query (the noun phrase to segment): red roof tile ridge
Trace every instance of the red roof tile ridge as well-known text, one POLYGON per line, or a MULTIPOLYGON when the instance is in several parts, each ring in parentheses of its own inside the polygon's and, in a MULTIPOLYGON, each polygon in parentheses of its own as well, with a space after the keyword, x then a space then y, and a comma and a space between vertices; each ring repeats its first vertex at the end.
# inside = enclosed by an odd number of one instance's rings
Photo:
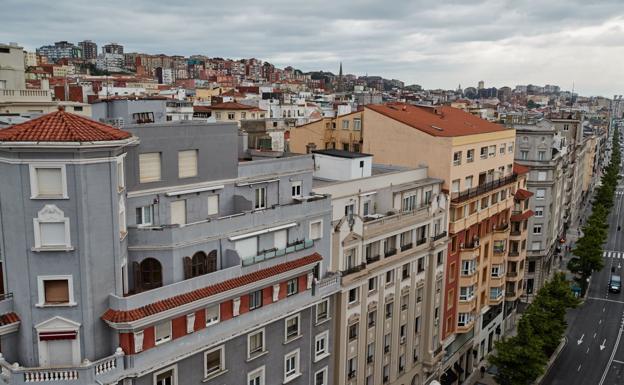
POLYGON ((295 260, 287 262, 223 281, 185 293, 161 300, 155 302, 135 309, 127 310, 117 310, 109 309, 100 317, 105 321, 112 323, 132 322, 148 316, 163 312, 188 303, 239 287, 244 286, 249 283, 268 278, 277 274, 310 264, 322 260, 322 256, 316 252, 312 254, 295 260))

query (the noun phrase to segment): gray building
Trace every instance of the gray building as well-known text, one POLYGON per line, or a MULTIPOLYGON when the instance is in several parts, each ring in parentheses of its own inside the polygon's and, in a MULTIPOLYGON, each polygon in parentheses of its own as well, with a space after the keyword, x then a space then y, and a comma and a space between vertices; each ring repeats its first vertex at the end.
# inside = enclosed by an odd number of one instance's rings
POLYGON ((163 97, 154 96, 132 97, 124 97, 114 96, 110 98, 97 100, 92 106, 92 119, 119 127, 124 127, 125 125, 155 123, 163 123, 167 121, 166 107, 167 99, 163 97))
POLYGON ((4 284, 0 309, 3 381, 9 384, 42 381, 81 384, 274 384, 279 383, 329 385, 333 376, 333 295, 339 288, 339 275, 330 273, 325 259, 330 251, 331 206, 329 196, 312 194, 312 155, 240 161, 238 125, 185 122, 170 124, 126 125, 122 130, 60 111, 0 131, 0 190, 0 239, 4 284))

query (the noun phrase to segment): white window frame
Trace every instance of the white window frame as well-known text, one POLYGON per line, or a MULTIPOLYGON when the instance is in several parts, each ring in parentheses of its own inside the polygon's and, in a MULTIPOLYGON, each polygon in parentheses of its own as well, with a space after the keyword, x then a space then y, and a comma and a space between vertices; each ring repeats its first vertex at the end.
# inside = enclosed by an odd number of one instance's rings
POLYGON ((284 321, 284 341, 287 342, 291 341, 301 336, 301 322, 300 313, 289 317, 286 317, 284 321), (293 319, 297 319, 297 334, 292 336, 288 336, 288 321, 293 319))
POLYGON ((309 236, 310 240, 315 240, 320 239, 322 238, 323 230, 323 220, 321 219, 319 220, 311 221, 309 224, 309 236), (319 225, 319 232, 318 237, 313 237, 312 226, 318 223, 319 225))
POLYGON ((143 351, 144 333, 143 329, 142 331, 133 332, 134 348, 134 352, 137 353, 143 351))
POLYGON ((118 219, 119 223, 120 239, 124 239, 128 232, 127 229, 127 223, 126 210, 125 199, 123 195, 119 197, 119 208, 118 219))
POLYGON ((291 183, 291 192, 292 198, 301 198, 302 196, 303 189, 302 188, 302 181, 294 181, 292 182, 291 183))
POLYGON ((157 383, 157 376, 161 374, 170 371, 174 372, 173 373, 173 381, 172 385, 177 385, 178 383, 177 370, 177 365, 173 365, 162 369, 156 372, 154 372, 153 377, 153 384, 156 385, 157 383))
POLYGON ((247 385, 249 385, 252 380, 259 377, 260 381, 259 385, 265 385, 265 366, 258 367, 260 368, 255 369, 247 374, 247 385))
POLYGON ((125 153, 124 156, 122 156, 118 157, 116 162, 117 166, 117 184, 118 192, 124 191, 125 187, 125 170, 124 166, 125 162, 125 153))
POLYGON ((298 289, 299 281, 298 277, 294 277, 296 278, 288 279, 286 287, 287 285, 286 297, 294 295, 298 293, 298 289))
POLYGON ((216 324, 220 322, 220 306, 221 305, 217 304, 215 305, 209 306, 205 308, 205 323, 206 327, 216 324), (209 320, 208 317, 208 310, 214 308, 218 309, 217 310, 217 316, 216 320, 213 318, 209 320))
POLYGON ((295 349, 297 350, 292 351, 284 356, 284 379, 283 383, 287 383, 293 380, 301 375, 300 368, 300 349, 295 349), (287 363, 292 356, 294 359, 294 372, 291 373, 287 372, 287 363))
POLYGON ((315 336, 314 349, 314 361, 315 363, 329 356, 330 355, 329 348, 329 331, 325 331, 315 336), (318 346, 319 342, 322 342, 323 350, 319 351, 318 346))
POLYGON ((139 183, 150 183, 157 182, 162 180, 162 153, 160 152, 148 152, 146 153, 138 154, 139 178, 139 183), (157 179, 153 179, 145 180, 147 179, 141 177, 141 155, 147 155, 150 154, 158 154, 158 160, 159 174, 157 179))
POLYGON ((214 194, 207 197, 207 212, 208 216, 218 215, 219 213, 219 196, 218 194, 214 194), (211 202, 211 201, 215 199, 216 199, 216 207, 212 207, 211 202))
POLYGON ((535 212, 535 217, 543 217, 544 213, 544 206, 536 206, 535 209, 534 214, 535 212))
POLYGON ((267 188, 268 187, 264 186, 263 187, 259 187, 255 188, 254 193, 254 210, 262 210, 267 208, 267 188))
POLYGON ((157 346, 168 342, 172 340, 172 324, 171 320, 168 320, 154 325, 154 331, 155 345, 157 346), (158 341, 157 334, 157 328, 163 325, 168 325, 169 331, 168 336, 165 337, 159 340, 158 341))
POLYGON ((327 321, 331 319, 329 312, 330 308, 330 302, 329 298, 327 298, 316 304, 315 313, 316 324, 318 324, 327 321), (319 306, 322 302, 326 304, 326 313, 325 311, 326 316, 324 318, 320 319, 319 318, 319 306))
POLYGON ((262 355, 267 352, 266 345, 266 333, 264 328, 262 328, 249 333, 248 332, 247 339, 247 356, 248 360, 250 360, 259 356, 262 355), (252 347, 250 345, 251 337, 256 335, 261 333, 262 337, 262 349, 259 351, 255 352, 251 352, 250 348, 252 347))
POLYGON ((532 234, 533 233, 535 235, 542 235, 542 224, 535 224, 534 223, 532 231, 533 230, 532 234))
POLYGON ((223 345, 207 350, 203 353, 204 358, 203 369, 204 367, 204 379, 214 378, 215 377, 226 372, 225 363, 225 347, 223 345), (220 351, 220 370, 208 373, 207 369, 207 355, 216 351, 220 351))
POLYGON ((35 245, 32 251, 67 251, 72 250, 70 232, 70 220, 64 216, 64 212, 55 205, 45 205, 38 213, 38 217, 33 219, 35 245), (58 245, 42 245, 41 240, 41 223, 63 223, 65 230, 64 244, 58 245))
POLYGON ((535 195, 535 199, 537 200, 541 200, 545 199, 546 189, 537 189, 535 195), (540 191, 544 193, 543 194, 541 197, 539 194, 540 191))
POLYGON ((195 325, 194 327, 195 321, 195 313, 188 313, 186 317, 186 333, 189 334, 193 333, 195 330, 195 325))
POLYGON ((68 199, 66 165, 61 163, 47 163, 43 164, 29 164, 30 181, 31 193, 31 199, 68 199), (45 168, 48 169, 61 169, 61 178, 62 194, 59 196, 56 195, 52 196, 41 195, 40 196, 36 169, 43 169, 45 168))
POLYGON ((143 223, 137 223, 138 228, 139 227, 145 227, 152 226, 154 223, 154 207, 153 203, 148 205, 142 206, 137 207, 136 210, 140 210, 141 214, 141 222, 143 223), (145 220, 145 213, 146 211, 150 213, 150 220, 148 221, 145 220))
POLYGON ((38 292, 38 302, 35 307, 61 307, 76 306, 74 294, 73 279, 73 275, 43 275, 41 276, 37 276, 38 292), (44 282, 49 280, 68 280, 68 289, 69 297, 68 295, 69 302, 60 304, 45 304, 45 289, 44 282))
POLYGON ((325 367, 319 370, 314 373, 313 384, 314 385, 328 385, 328 367, 325 367), (316 380, 319 373, 322 373, 323 377, 323 381, 321 384, 317 384, 316 380))

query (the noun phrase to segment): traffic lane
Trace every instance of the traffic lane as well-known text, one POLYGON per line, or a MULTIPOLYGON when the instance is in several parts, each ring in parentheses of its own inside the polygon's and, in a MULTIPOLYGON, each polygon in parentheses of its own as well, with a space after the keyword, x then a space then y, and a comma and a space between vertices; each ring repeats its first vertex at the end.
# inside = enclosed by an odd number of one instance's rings
POLYGON ((606 374, 605 379, 602 385, 619 385, 624 384, 624 342, 621 342, 608 369, 606 374))

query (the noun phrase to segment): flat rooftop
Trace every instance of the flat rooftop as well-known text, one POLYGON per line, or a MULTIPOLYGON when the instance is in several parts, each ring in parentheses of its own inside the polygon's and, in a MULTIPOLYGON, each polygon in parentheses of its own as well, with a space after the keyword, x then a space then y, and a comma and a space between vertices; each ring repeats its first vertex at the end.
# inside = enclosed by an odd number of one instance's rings
POLYGON ((374 155, 370 154, 353 152, 343 150, 335 149, 326 149, 322 150, 315 150, 311 153, 333 156, 343 158, 349 158, 351 159, 367 157, 371 157, 374 155))

